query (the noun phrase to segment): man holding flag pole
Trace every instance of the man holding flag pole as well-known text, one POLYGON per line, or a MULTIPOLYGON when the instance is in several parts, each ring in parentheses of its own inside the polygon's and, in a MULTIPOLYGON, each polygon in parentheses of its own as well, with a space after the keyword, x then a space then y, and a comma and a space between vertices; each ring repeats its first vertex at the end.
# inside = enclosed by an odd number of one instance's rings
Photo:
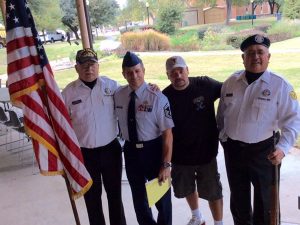
MULTIPOLYGON (((25 0, 6 0, 6 7, 7 55, 7 64, 8 84, 11 100, 22 108, 24 116, 24 124, 27 132, 31 137, 35 154, 42 175, 63 175, 70 184, 71 194, 70 198, 71 202, 86 193, 92 184, 91 178, 83 163, 83 159, 77 138, 73 130, 70 119, 59 89, 54 79, 52 71, 43 47, 41 43, 37 38, 37 32, 35 26, 28 4, 25 0)), ((75 218, 78 225, 80 220, 75 218)))

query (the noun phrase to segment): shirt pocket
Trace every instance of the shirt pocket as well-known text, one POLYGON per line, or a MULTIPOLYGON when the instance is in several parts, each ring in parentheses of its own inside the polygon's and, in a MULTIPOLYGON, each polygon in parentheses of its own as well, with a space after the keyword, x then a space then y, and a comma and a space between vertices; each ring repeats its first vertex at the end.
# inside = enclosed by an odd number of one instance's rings
POLYGON ((104 105, 114 105, 114 102, 113 95, 104 95, 102 100, 104 105))
POLYGON ((260 122, 272 120, 274 119, 273 115, 276 115, 276 108, 272 101, 256 99, 253 102, 252 106, 251 119, 252 121, 256 121, 260 122))
POLYGON ((225 109, 223 113, 224 115, 224 117, 231 117, 236 110, 235 108, 236 106, 236 100, 232 99, 234 98, 228 98, 228 97, 224 99, 225 109))
POLYGON ((73 125, 75 125, 86 124, 88 119, 90 118, 90 116, 91 110, 89 106, 83 102, 80 103, 75 105, 70 105, 69 107, 71 120, 73 125))

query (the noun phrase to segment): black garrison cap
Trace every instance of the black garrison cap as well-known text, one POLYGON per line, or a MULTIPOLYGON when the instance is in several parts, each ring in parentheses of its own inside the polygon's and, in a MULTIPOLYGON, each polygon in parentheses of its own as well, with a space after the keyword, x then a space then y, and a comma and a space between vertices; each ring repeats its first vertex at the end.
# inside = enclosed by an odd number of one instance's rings
POLYGON ((254 45, 262 45, 268 48, 270 47, 270 42, 269 38, 263 36, 258 34, 250 36, 244 40, 241 44, 240 49, 244 52, 249 46, 254 45))

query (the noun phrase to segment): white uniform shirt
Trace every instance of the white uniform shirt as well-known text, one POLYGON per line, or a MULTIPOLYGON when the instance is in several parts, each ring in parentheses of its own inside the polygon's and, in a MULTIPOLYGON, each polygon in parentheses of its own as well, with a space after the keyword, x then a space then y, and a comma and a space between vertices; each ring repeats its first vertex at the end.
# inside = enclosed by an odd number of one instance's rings
POLYGON ((274 131, 281 130, 281 137, 279 142, 276 147, 282 149, 286 154, 294 143, 300 128, 300 112, 299 103, 293 90, 292 86, 281 77, 269 71, 265 71, 259 79, 248 85, 244 71, 238 71, 225 81, 222 87, 221 93, 221 97, 218 110, 217 120, 220 131, 220 137, 221 141, 225 141, 229 137, 234 140, 238 140, 247 143, 256 143, 271 137, 274 131))
POLYGON ((62 94, 67 108, 71 118, 72 124, 81 147, 90 148, 94 148, 107 145, 109 143, 116 137, 118 132, 116 116, 115 117, 113 96, 116 90, 119 86, 116 81, 114 81, 106 77, 100 76, 92 90, 79 79, 70 83, 63 91, 62 94))
MULTIPOLYGON (((173 121, 171 115, 170 106, 167 97, 159 91, 152 91, 148 85, 145 83, 135 91, 136 97, 135 105, 136 109, 136 115, 138 139, 140 141, 148 141, 156 138, 160 136, 164 130, 174 127, 173 121)), ((116 91, 115 96, 115 107, 116 113, 118 118, 122 136, 125 140, 129 140, 127 121, 128 107, 129 102, 130 98, 130 94, 133 90, 129 86, 125 86, 116 91)))

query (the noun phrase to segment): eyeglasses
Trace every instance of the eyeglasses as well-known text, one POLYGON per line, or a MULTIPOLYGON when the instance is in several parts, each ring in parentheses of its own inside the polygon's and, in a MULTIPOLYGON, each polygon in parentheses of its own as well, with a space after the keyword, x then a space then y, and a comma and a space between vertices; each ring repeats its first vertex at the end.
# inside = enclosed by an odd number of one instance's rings
POLYGON ((88 61, 82 64, 79 64, 81 68, 85 69, 89 69, 87 68, 97 65, 97 63, 92 61, 88 61))

